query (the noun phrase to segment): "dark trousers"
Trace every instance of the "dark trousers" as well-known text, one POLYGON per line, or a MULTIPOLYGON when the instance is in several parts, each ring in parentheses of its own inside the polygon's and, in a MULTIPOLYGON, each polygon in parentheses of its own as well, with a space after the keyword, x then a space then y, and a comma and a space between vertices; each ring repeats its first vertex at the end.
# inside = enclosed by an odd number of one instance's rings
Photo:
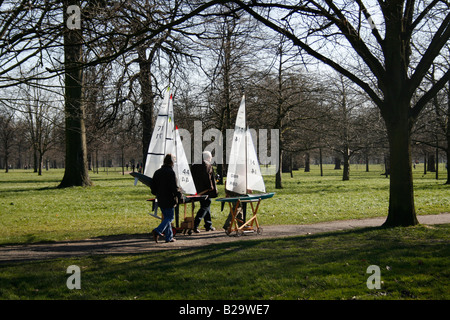
POLYGON ((212 224, 210 205, 211 205, 211 201, 208 197, 207 199, 199 201, 200 203, 200 208, 198 211, 194 220, 194 228, 198 228, 199 224, 203 218, 205 222, 205 229, 207 230, 211 228, 212 224))

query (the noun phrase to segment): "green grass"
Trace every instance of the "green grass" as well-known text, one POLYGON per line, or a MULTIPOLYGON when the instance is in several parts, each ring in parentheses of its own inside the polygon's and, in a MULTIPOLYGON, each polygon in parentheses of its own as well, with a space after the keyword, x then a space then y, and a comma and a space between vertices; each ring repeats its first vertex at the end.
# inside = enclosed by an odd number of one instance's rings
MULTIPOLYGON (((118 171, 100 172, 100 174, 90 174, 95 186, 87 188, 78 187, 63 189, 56 188, 63 176, 63 170, 44 171, 41 177, 30 171, 13 170, 8 173, 0 172, 0 244, 11 243, 27 243, 76 239, 116 234, 147 233, 158 224, 159 220, 152 218, 147 214, 151 206, 146 200, 151 196, 149 188, 139 183, 135 187, 133 178, 118 171)), ((292 179, 289 174, 283 174, 283 189, 274 189, 274 176, 265 176, 267 191, 277 193, 272 199, 262 202, 259 212, 259 219, 262 225, 285 224, 307 224, 324 221, 387 216, 389 180, 382 176, 382 167, 373 165, 370 172, 364 172, 364 166, 352 166, 350 181, 341 181, 342 170, 333 170, 333 166, 326 166, 323 178, 319 173, 318 166, 313 166, 311 172, 296 171, 292 179)), ((448 211, 450 207, 449 185, 443 185, 445 170, 441 169, 441 181, 434 180, 434 174, 424 175, 419 165, 415 171, 415 201, 417 214, 435 214, 448 211)), ((212 207, 213 222, 216 227, 221 227, 228 213, 228 209, 221 211, 219 202, 213 200, 212 207)), ((224 195, 223 186, 219 186, 219 197, 224 195)))
POLYGON ((0 227, 0 243, 30 242, 60 240, 77 239, 109 234, 143 232, 149 224, 150 219, 145 213, 145 209, 148 204, 145 200, 149 197, 147 190, 141 186, 133 187, 133 180, 129 175, 124 177, 116 173, 92 175, 95 186, 88 188, 77 187, 64 189, 56 188, 62 177, 63 172, 59 170, 46 172, 41 178, 30 172, 15 172, 0 175, 0 207, 2 223, 0 227))
POLYGON ((118 299, 131 300, 136 299, 241 300, 274 300, 323 299, 329 300, 352 299, 364 300, 389 299, 449 300, 450 296, 450 225, 437 225, 432 227, 422 226, 388 229, 370 228, 272 240, 260 240, 238 241, 226 244, 212 245, 198 249, 174 250, 131 255, 106 255, 21 263, 0 264, 0 299, 118 299), (81 290, 69 290, 66 286, 68 265, 78 265, 81 269, 81 290), (368 289, 366 283, 371 273, 366 273, 369 264, 380 267, 381 289, 368 289))
MULTIPOLYGON (((254 240, 207 246, 197 249, 173 250, 131 255, 102 255, 29 262, 0 264, 0 299, 253 299, 433 299, 446 300, 450 298, 449 237, 450 225, 438 225, 388 229, 373 228, 271 240, 254 240), (81 266, 82 290, 68 290, 66 268, 73 264, 81 266), (369 290, 365 282, 369 276, 366 272, 368 265, 378 265, 381 270, 382 288, 369 290)), ((13 170, 6 174, 0 172, 0 244, 81 239, 106 235, 148 233, 159 221, 147 215, 151 205, 145 200, 150 197, 149 189, 141 184, 134 186, 132 177, 112 171, 90 174, 95 186, 87 188, 56 189, 63 175, 63 170, 47 171, 42 177, 28 171, 13 170)), ((306 224, 330 220, 386 216, 387 210, 389 181, 384 177, 380 166, 371 166, 371 172, 365 172, 363 166, 352 166, 351 181, 341 181, 341 172, 326 166, 323 178, 319 176, 318 167, 314 166, 311 172, 294 171, 294 179, 283 173, 283 189, 274 190, 274 177, 265 177, 267 190, 276 192, 275 197, 262 203, 259 218, 262 225, 279 224, 306 224)), ((444 184, 444 169, 438 182, 431 173, 424 176, 419 166, 415 171, 415 201, 418 214, 434 214, 448 211, 450 206, 449 186, 444 184)), ((228 210, 220 211, 220 203, 213 201, 212 209, 214 226, 221 227, 228 210)))

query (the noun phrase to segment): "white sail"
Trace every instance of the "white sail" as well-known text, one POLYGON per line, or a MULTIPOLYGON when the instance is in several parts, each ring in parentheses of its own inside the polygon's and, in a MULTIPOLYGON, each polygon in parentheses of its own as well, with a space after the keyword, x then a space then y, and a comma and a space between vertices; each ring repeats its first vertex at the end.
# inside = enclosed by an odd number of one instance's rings
POLYGON ((160 107, 149 147, 144 174, 149 177, 153 177, 154 172, 160 168, 163 164, 164 157, 169 153, 175 156, 174 170, 180 186, 184 193, 193 195, 197 193, 184 150, 179 134, 174 122, 173 95, 171 90, 167 89, 162 103, 160 107))
POLYGON ((255 149, 250 133, 246 128, 245 96, 243 96, 237 115, 230 154, 229 161, 226 184, 226 189, 239 194, 247 194, 248 190, 255 190, 265 192, 265 186, 262 177, 255 149))
POLYGON ((168 127, 169 107, 169 102, 172 98, 171 92, 169 88, 165 92, 164 98, 160 106, 154 129, 149 146, 145 165, 144 174, 149 177, 153 177, 154 172, 160 168, 163 163, 164 158, 166 153, 166 140, 168 127))
POLYGON ((174 170, 180 187, 181 187, 183 193, 193 195, 197 193, 186 156, 179 133, 174 121, 173 99, 172 96, 169 100, 168 119, 167 118, 168 123, 166 139, 166 154, 170 153, 175 156, 174 170))
POLYGON ((246 169, 246 154, 245 150, 246 146, 245 141, 245 97, 243 97, 237 114, 235 127, 233 137, 230 153, 229 160, 226 183, 226 189, 239 194, 247 194, 246 169))
POLYGON ((260 191, 265 193, 265 184, 261 172, 260 168, 255 147, 253 143, 252 136, 248 128, 246 132, 247 146, 247 189, 260 191))
POLYGON ((180 135, 177 127, 175 130, 176 154, 176 160, 175 164, 174 169, 177 175, 180 186, 185 194, 195 195, 197 192, 192 176, 191 171, 187 159, 182 143, 180 135))

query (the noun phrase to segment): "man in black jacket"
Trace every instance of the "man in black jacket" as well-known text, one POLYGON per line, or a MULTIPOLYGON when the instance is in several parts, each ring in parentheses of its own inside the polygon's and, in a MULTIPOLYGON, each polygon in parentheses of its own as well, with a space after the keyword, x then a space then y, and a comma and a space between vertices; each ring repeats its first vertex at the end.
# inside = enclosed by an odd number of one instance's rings
POLYGON ((210 208, 211 202, 211 198, 217 197, 217 189, 216 187, 214 170, 211 164, 212 156, 208 150, 203 153, 203 162, 200 164, 196 164, 192 165, 192 173, 195 186, 200 195, 209 195, 206 199, 200 201, 200 208, 198 211, 194 220, 194 228, 193 230, 195 233, 199 233, 198 226, 203 218, 205 222, 205 227, 206 231, 214 231, 215 229, 212 225, 211 213, 210 208))
POLYGON ((163 166, 155 172, 152 179, 151 190, 154 195, 156 195, 158 205, 161 209, 163 215, 163 219, 159 226, 152 231, 153 237, 156 242, 158 242, 158 237, 165 233, 166 242, 174 242, 173 233, 171 224, 174 218, 174 207, 178 204, 178 200, 182 197, 173 168, 174 162, 173 158, 171 154, 167 154, 164 159, 163 166))

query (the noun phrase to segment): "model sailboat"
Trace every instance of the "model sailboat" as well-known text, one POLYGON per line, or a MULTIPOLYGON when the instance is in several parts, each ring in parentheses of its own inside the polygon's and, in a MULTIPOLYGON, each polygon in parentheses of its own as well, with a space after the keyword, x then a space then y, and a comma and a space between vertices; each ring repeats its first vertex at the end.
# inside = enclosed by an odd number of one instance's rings
POLYGON ((274 193, 266 193, 264 181, 261 172, 255 147, 249 130, 246 126, 245 97, 244 95, 241 101, 236 120, 229 160, 226 184, 226 190, 239 195, 235 197, 221 198, 215 200, 229 203, 231 216, 231 222, 226 232, 229 236, 235 230, 237 235, 241 235, 245 231, 255 231, 260 234, 262 231, 257 218, 257 213, 261 200, 273 197, 274 193), (250 202, 252 211, 252 217, 247 222, 244 214, 244 221, 239 221, 237 214, 239 206, 250 202), (255 191, 263 192, 260 194, 251 194, 255 191), (240 225, 238 228, 238 220, 240 225))
POLYGON ((237 115, 230 154, 226 185, 226 189, 235 193, 243 195, 254 190, 265 193, 265 184, 261 172, 256 152, 250 131, 246 126, 245 97, 243 95, 237 115))
MULTIPOLYGON (((194 202, 204 199, 207 196, 198 195, 195 186, 194 182, 178 129, 174 122, 173 97, 172 91, 168 88, 165 93, 162 103, 159 109, 154 129, 147 153, 146 162, 143 174, 134 172, 130 174, 146 185, 151 187, 151 181, 154 174, 163 164, 164 157, 169 153, 174 156, 174 169, 177 179, 181 191, 184 195, 179 204, 184 204, 184 220, 179 229, 179 215, 178 206, 176 207, 175 212, 176 227, 172 227, 174 234, 183 230, 185 233, 188 229, 188 234, 192 233, 194 217, 194 202), (186 217, 186 203, 192 203, 191 217, 186 217)), ((153 203, 153 212, 149 212, 150 215, 159 219, 164 218, 157 214, 158 209, 157 198, 147 200, 153 203)))
POLYGON ((191 173, 178 129, 174 123, 173 98, 173 92, 168 88, 165 93, 164 98, 160 106, 149 146, 143 175, 136 174, 132 175, 138 178, 142 182, 147 185, 153 176, 154 172, 162 166, 165 155, 169 153, 175 156, 174 170, 183 193, 189 195, 193 195, 197 193, 191 173))

